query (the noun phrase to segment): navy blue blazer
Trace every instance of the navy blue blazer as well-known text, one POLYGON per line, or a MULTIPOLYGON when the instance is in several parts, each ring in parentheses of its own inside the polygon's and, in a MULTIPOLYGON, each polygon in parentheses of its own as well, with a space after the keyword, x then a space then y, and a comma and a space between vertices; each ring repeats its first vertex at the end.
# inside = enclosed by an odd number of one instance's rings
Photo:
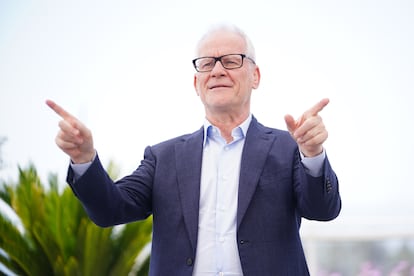
MULTIPOLYGON (((238 199, 237 222, 237 241, 242 268, 245 276, 309 275, 299 234, 301 218, 324 221, 333 219, 340 213, 341 205, 337 178, 326 157, 322 176, 316 178, 306 174, 305 170, 301 162, 297 145, 288 132, 262 126, 254 117, 248 129, 242 155, 238 199)), ((138 168, 132 174, 113 183, 106 173, 97 157, 91 166, 79 180, 73 181, 73 171, 69 169, 68 182, 91 218, 98 225, 104 227, 144 219, 153 214, 153 236, 150 267, 150 275, 157 276, 192 276, 197 244, 201 168, 203 144, 203 128, 193 133, 175 138, 145 149, 144 158, 138 168)))

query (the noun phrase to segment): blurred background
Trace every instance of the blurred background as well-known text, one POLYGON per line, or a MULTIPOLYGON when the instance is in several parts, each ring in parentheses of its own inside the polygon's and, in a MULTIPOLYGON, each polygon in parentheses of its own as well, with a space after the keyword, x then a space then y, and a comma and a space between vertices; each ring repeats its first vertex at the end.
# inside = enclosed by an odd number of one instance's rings
POLYGON ((414 2, 409 0, 290 1, 240 0, 198 2, 187 0, 169 1, 165 0, 145 1, 136 0, 106 1, 14 1, 2 0, 0 4, 0 180, 7 181, 17 178, 18 166, 35 165, 42 179, 47 179, 49 174, 56 173, 63 186, 69 159, 54 144, 59 119, 44 103, 46 99, 54 100, 83 121, 93 132, 96 148, 105 165, 112 161, 120 167, 120 176, 132 172, 139 164, 145 147, 175 136, 195 131, 203 124, 204 110, 194 90, 192 61, 196 42, 210 25, 223 22, 233 23, 245 30, 255 44, 257 61, 262 73, 261 86, 253 93, 252 112, 264 125, 286 129, 283 117, 288 113, 297 116, 326 96, 332 101, 322 112, 330 136, 325 146, 332 164, 340 180, 343 208, 340 218, 328 223, 303 221, 302 234, 312 275, 386 275, 414 275, 414 181, 412 176, 414 129, 412 122, 414 115, 414 2))

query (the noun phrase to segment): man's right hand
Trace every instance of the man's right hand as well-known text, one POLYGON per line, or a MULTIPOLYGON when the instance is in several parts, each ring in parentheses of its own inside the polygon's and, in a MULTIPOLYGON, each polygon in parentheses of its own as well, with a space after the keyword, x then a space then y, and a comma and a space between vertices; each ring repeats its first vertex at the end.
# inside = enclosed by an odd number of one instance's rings
POLYGON ((64 152, 69 155, 73 163, 77 164, 86 163, 92 161, 95 155, 95 150, 93 144, 93 140, 91 131, 80 121, 75 117, 69 113, 64 109, 51 100, 47 100, 46 104, 59 115, 62 119, 59 123, 59 127, 60 129, 55 139, 56 143, 60 149, 64 152))

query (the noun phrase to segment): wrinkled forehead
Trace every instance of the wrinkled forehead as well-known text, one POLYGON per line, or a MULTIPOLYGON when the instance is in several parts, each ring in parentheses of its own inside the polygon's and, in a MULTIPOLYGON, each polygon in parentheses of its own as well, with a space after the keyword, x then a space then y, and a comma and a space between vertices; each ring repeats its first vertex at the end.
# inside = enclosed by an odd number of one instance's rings
POLYGON ((198 57, 207 56, 219 56, 227 54, 245 54, 247 45, 244 39, 240 34, 226 30, 220 30, 209 33, 201 39, 196 50, 196 54, 198 57))

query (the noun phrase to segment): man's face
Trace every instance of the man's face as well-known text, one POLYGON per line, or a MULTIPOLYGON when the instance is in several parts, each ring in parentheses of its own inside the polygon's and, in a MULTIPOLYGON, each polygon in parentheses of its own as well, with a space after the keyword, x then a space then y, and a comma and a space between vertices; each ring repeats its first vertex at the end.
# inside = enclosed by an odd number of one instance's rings
MULTIPOLYGON (((194 77, 194 86, 204 105, 206 110, 207 116, 216 115, 220 113, 238 114, 250 112, 250 99, 252 90, 258 87, 260 80, 260 73, 258 67, 246 57, 241 68, 228 70, 223 67, 218 60, 211 72, 197 72, 194 77)), ((201 42, 198 55, 200 57, 217 57, 228 54, 246 54, 246 47, 244 39, 238 34, 227 31, 217 31, 210 35, 201 42)))

